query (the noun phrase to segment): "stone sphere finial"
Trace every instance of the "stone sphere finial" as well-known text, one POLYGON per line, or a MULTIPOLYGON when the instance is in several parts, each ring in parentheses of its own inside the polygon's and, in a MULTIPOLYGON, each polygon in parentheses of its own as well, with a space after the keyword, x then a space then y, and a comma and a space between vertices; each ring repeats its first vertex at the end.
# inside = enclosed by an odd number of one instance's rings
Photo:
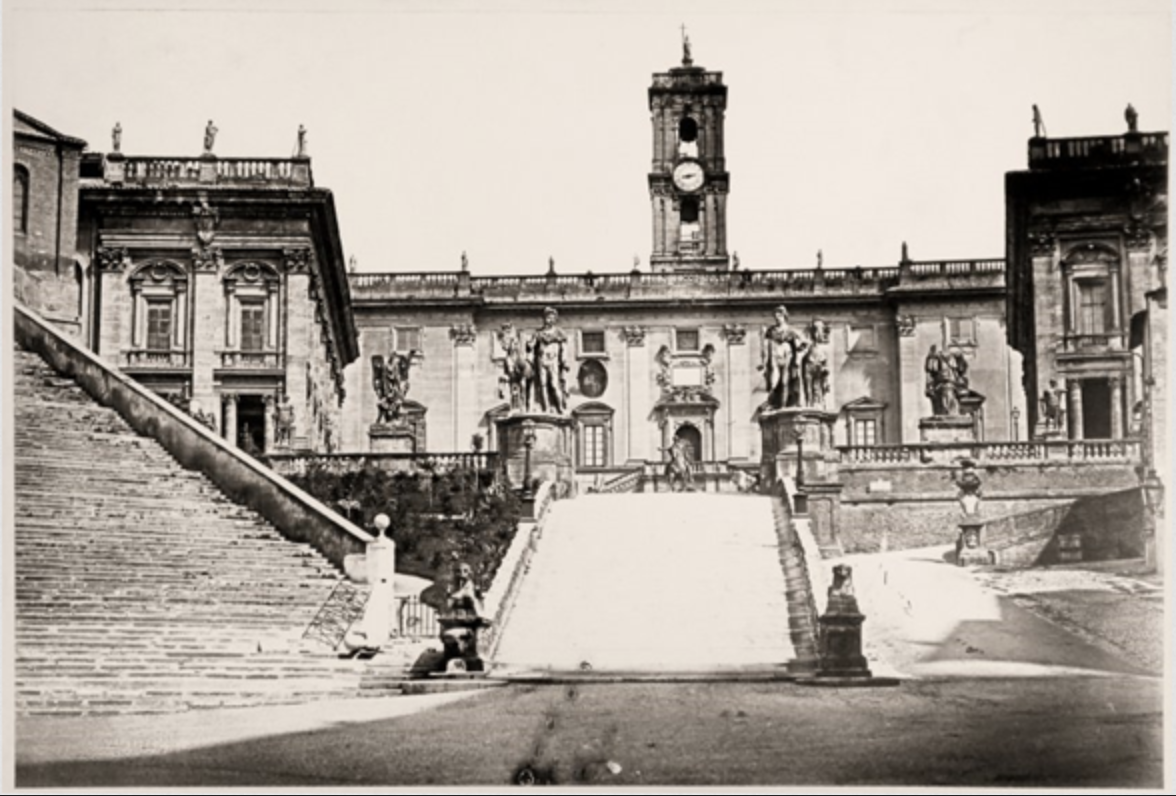
POLYGON ((391 519, 387 514, 381 513, 374 518, 373 523, 379 535, 383 536, 391 524, 391 519))

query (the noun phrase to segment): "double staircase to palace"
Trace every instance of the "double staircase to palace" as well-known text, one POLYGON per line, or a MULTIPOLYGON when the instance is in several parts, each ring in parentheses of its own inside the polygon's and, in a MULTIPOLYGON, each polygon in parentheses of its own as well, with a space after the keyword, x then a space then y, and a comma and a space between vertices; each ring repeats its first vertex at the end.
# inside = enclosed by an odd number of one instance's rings
POLYGON ((19 714, 173 711, 196 707, 301 701, 320 696, 356 696, 369 681, 391 682, 403 674, 408 661, 384 655, 366 664, 337 660, 328 647, 300 638, 343 576, 311 547, 289 541, 260 516, 229 501, 204 475, 182 468, 156 441, 136 434, 114 410, 98 405, 71 379, 61 377, 36 354, 18 349, 14 355, 15 405, 15 702, 19 714))

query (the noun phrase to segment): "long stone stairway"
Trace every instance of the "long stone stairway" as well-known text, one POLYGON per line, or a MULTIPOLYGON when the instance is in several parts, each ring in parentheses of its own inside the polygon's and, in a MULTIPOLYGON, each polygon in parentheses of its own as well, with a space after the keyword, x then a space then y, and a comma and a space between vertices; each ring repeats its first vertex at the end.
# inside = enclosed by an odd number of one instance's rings
MULTIPOLYGON (((329 649, 299 640, 342 576, 310 547, 288 541, 258 515, 229 501, 204 475, 183 469, 155 440, 137 435, 114 410, 96 404, 82 389, 47 366, 37 355, 18 349, 14 355, 15 419, 15 704, 20 714, 172 711, 194 707, 299 701, 325 695, 356 695, 371 666, 336 659, 329 649)), ((376 665, 403 669, 405 662, 386 657, 376 665)))
POLYGON ((789 609, 771 499, 757 496, 678 493, 590 495, 554 504, 541 542, 495 656, 495 672, 584 671, 685 673, 783 669, 796 655, 790 636, 789 609))

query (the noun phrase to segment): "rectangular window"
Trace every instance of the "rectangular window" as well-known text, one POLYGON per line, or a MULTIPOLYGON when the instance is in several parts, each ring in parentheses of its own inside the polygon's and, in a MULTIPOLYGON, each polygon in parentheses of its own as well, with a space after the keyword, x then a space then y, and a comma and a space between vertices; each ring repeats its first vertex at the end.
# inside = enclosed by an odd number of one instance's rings
POLYGON ((876 423, 875 419, 858 419, 854 421, 854 445, 867 446, 872 446, 877 444, 876 423))
POLYGON ((245 351, 262 351, 265 347, 265 308, 263 303, 242 303, 241 308, 241 323, 240 350, 245 351))
POLYGON ((414 350, 419 351, 421 348, 421 337, 419 328, 411 327, 395 328, 396 348, 397 352, 407 353, 414 350))
POLYGON ((147 349, 155 351, 169 351, 172 346, 172 302, 152 301, 147 303, 147 349))
POLYGON ((876 351, 875 330, 873 326, 849 326, 849 350, 853 352, 876 351))
POLYGON ((1097 335, 1107 333, 1107 315, 1108 299, 1106 282, 1101 281, 1083 281, 1078 283, 1079 289, 1079 322, 1078 333, 1084 335, 1097 335))
POLYGON ((676 348, 680 351, 699 351, 699 331, 696 329, 678 329, 676 333, 676 348))
POLYGON ((586 354, 601 354, 605 353, 605 333, 602 331, 581 331, 581 353, 586 354))
POLYGON ((974 320, 971 318, 956 317, 948 319, 948 325, 949 343, 966 344, 970 345, 975 343, 975 329, 974 320))
POLYGON ((593 424, 583 426, 581 436, 581 464, 585 467, 606 467, 605 456, 605 447, 606 429, 604 425, 593 424))

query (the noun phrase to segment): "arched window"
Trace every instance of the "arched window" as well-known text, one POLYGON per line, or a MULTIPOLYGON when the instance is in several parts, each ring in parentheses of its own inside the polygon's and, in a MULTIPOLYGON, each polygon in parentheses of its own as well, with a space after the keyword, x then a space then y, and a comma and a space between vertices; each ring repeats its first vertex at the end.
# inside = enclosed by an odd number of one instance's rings
POLYGON ((613 453, 612 430, 614 410, 603 403, 593 402, 578 406, 572 413, 577 422, 577 463, 580 468, 603 468, 611 466, 613 453))
POLYGON ((13 229, 16 234, 27 234, 28 230, 29 177, 28 169, 21 165, 14 165, 13 221, 13 229))
POLYGON ((150 367, 182 366, 187 364, 187 297, 188 279, 186 271, 179 265, 166 261, 156 261, 144 265, 132 273, 128 280, 132 295, 131 349, 127 353, 127 365, 150 367))
POLYGON ((225 349, 222 353, 222 367, 277 369, 282 367, 278 349, 280 317, 279 296, 281 281, 278 271, 268 264, 250 261, 235 265, 228 270, 223 281, 226 301, 225 334, 225 349))

